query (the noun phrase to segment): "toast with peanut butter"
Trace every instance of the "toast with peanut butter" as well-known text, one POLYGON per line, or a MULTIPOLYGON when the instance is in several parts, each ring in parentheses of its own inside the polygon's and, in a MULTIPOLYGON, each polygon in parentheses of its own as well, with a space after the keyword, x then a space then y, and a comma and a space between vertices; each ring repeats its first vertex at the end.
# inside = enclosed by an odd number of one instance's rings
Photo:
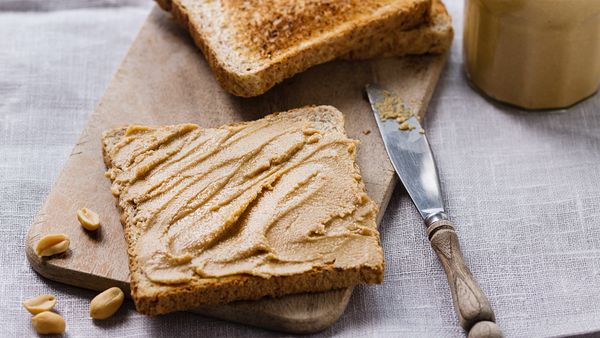
POLYGON ((217 304, 304 292, 315 292, 347 287, 362 283, 382 283, 384 270, 383 254, 376 225, 377 206, 367 195, 355 158, 357 142, 346 137, 342 112, 330 106, 312 106, 269 115, 259 120, 207 129, 191 124, 172 125, 155 127, 134 125, 108 130, 103 135, 103 153, 124 228, 128 249, 132 297, 139 312, 152 315, 188 309, 204 304, 217 304))
POLYGON ((432 0, 300 0, 296 1, 278 0, 156 0, 162 8, 171 12, 176 21, 188 30, 196 44, 202 51, 221 86, 236 96, 250 97, 260 95, 281 81, 310 67, 344 56, 354 50, 370 47, 372 41, 397 32, 414 28, 427 22, 432 0))

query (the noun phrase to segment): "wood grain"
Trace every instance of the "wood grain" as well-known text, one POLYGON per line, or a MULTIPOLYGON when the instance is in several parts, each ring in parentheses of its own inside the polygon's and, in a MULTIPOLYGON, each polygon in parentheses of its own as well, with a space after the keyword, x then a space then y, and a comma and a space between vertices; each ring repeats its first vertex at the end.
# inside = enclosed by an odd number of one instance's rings
MULTIPOLYGON (((110 182, 102 175, 106 169, 102 161, 100 135, 106 129, 133 123, 156 125, 192 122, 208 128, 239 121, 257 119, 269 113, 312 104, 332 104, 346 114, 346 128, 349 136, 360 140, 358 159, 368 192, 380 207, 378 223, 382 216, 396 181, 367 102, 362 98, 366 82, 376 82, 400 94, 414 109, 423 114, 445 61, 445 56, 435 56, 379 60, 367 62, 338 61, 319 66, 284 82, 260 97, 247 99, 231 96, 219 87, 206 63, 185 32, 160 10, 154 9, 150 15, 88 122, 53 188, 30 229, 26 245, 27 256, 33 268, 46 278, 96 291, 118 285, 129 295, 126 246, 114 198, 110 192, 110 182), (42 235, 57 232, 67 233, 71 239, 71 249, 61 256, 45 259, 36 256, 32 248, 42 235), (102 228, 95 233, 85 232, 76 221, 76 210, 84 206, 100 213, 102 228)), ((313 332, 324 329, 340 317, 348 302, 352 288, 317 294, 304 294, 197 309, 200 313, 219 318, 290 332, 313 332)))

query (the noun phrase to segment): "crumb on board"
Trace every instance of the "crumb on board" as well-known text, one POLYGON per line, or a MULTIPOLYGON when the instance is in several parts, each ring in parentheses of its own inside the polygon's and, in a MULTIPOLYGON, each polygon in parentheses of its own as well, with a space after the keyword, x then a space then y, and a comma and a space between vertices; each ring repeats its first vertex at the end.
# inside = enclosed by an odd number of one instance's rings
POLYGON ((366 129, 361 132, 365 135, 369 135, 371 132, 371 130, 370 129, 366 129))

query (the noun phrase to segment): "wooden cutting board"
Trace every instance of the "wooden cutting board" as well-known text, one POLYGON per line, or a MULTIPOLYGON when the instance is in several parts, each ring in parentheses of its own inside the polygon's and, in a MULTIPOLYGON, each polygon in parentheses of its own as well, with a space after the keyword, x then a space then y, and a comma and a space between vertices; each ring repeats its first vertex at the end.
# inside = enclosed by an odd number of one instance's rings
MULTIPOLYGON (((129 275, 125 242, 114 198, 110 192, 110 181, 102 175, 106 169, 102 161, 100 136, 103 130, 132 123, 157 125, 191 122, 204 127, 214 127, 238 121, 258 119, 269 113, 312 104, 332 104, 346 114, 346 128, 349 136, 360 140, 358 158, 368 193, 379 205, 378 223, 383 214, 396 181, 393 170, 386 154, 369 107, 364 98, 364 84, 374 81, 400 94, 415 110, 423 114, 445 61, 444 55, 358 62, 338 61, 315 67, 286 81, 260 97, 247 99, 231 96, 220 88, 203 58, 186 33, 156 7, 148 18, 100 102, 88 122, 53 188, 29 231, 26 245, 28 258, 34 270, 49 279, 94 290, 117 286, 129 293, 129 275), (71 239, 70 250, 61 256, 45 259, 36 256, 32 248, 41 237, 50 233, 67 233, 71 239), (95 234, 84 232, 76 220, 76 210, 85 206, 101 214, 102 229, 95 234)), ((322 330, 337 320, 344 311, 352 292, 350 288, 317 294, 304 294, 200 308, 194 311, 210 316, 272 329, 298 333, 322 330)))

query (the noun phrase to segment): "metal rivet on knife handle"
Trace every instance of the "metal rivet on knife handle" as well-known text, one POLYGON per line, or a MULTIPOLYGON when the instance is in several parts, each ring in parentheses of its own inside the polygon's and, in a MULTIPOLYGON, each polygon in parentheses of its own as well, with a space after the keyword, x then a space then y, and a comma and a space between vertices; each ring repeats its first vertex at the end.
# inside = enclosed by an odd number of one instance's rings
POLYGON ((469 332, 468 338, 498 338, 503 337, 501 330, 495 323, 495 315, 487 298, 473 277, 464 260, 460 247, 457 235, 452 225, 449 221, 443 219, 434 222, 428 226, 427 231, 432 246, 444 268, 448 279, 456 312, 459 318, 462 327, 469 332))

